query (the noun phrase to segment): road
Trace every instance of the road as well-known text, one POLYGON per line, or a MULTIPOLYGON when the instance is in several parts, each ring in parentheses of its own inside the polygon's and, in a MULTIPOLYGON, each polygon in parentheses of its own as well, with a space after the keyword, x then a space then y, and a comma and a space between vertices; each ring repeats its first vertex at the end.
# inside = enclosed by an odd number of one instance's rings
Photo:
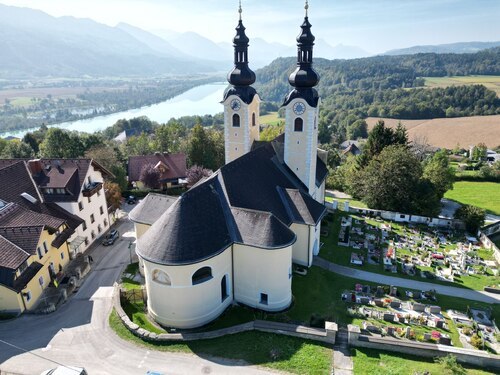
POLYGON ((145 374, 149 369, 167 374, 268 374, 269 372, 259 368, 246 365, 242 362, 200 357, 196 355, 160 352, 138 347, 117 337, 108 325, 108 317, 112 308, 112 285, 120 276, 123 268, 129 261, 128 244, 134 237, 132 224, 126 220, 117 227, 122 235, 119 241, 109 247, 97 246, 92 252, 94 262, 93 269, 78 292, 55 312, 49 315, 25 315, 16 320, 0 323, 0 339, 29 351, 25 353, 0 342, 0 370, 24 375, 39 374, 43 371, 58 366, 53 361, 66 365, 85 367, 90 375, 145 374))
POLYGON ((351 268, 335 264, 318 257, 315 257, 313 264, 327 270, 338 274, 356 279, 378 283, 385 285, 392 285, 405 288, 420 290, 429 290, 434 289, 437 293, 449 296, 463 298, 486 303, 499 303, 500 299, 499 295, 482 291, 478 291, 470 289, 460 288, 438 284, 418 281, 410 279, 406 279, 369 272, 351 268))

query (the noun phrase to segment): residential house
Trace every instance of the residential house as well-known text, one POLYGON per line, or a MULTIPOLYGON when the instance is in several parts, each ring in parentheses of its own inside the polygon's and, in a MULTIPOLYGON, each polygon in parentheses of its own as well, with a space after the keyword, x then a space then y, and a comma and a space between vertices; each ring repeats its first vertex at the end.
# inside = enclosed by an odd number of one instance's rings
POLYGON ((63 276, 63 271, 69 260, 69 248, 67 240, 74 230, 70 228, 67 222, 60 218, 29 210, 16 203, 8 203, 3 201, 0 205, 0 312, 19 313, 32 310, 36 307, 43 292, 50 285, 57 285, 63 276))
POLYGON ((129 157, 128 164, 128 174, 129 182, 139 189, 144 189, 144 184, 140 181, 143 168, 148 165, 152 165, 159 173, 159 183, 164 187, 172 187, 180 184, 179 180, 185 179, 187 170, 186 155, 183 153, 172 154, 158 152, 152 155, 134 156, 129 157))
MULTIPOLYGON (((106 199, 103 187, 104 177, 113 175, 96 162, 90 159, 41 159, 29 160, 9 159, 0 161, 0 172, 6 176, 6 181, 0 181, 0 185, 9 184, 8 189, 0 192, 0 198, 8 202, 15 202, 26 205, 31 209, 48 210, 53 213, 63 211, 72 217, 70 225, 74 231, 69 239, 71 256, 84 251, 109 228, 110 221, 106 199), (27 170, 29 179, 23 178, 22 186, 18 186, 14 176, 25 174, 22 166, 27 170), (32 197, 22 197, 23 192, 32 197), (31 205, 25 201, 34 201, 31 205), (37 202, 45 203, 39 206, 37 202)), ((56 217, 61 214, 55 213, 56 217)))

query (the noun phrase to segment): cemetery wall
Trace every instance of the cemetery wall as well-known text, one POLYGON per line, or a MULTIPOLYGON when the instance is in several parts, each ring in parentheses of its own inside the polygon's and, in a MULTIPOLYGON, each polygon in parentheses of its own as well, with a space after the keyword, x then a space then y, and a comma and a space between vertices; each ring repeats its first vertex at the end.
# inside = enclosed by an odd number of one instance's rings
POLYGON ((493 249, 496 261, 500 263, 500 250, 491 239, 490 236, 491 236, 500 232, 500 222, 495 223, 482 228, 479 232, 479 237, 484 246, 489 249, 493 249))
POLYGON ((483 351, 466 349, 428 343, 423 343, 415 341, 398 339, 387 337, 371 336, 361 334, 359 326, 348 325, 348 340, 349 346, 367 348, 413 355, 432 358, 444 356, 451 354, 455 356, 458 362, 490 369, 500 369, 500 356, 494 355, 483 351))
MULTIPOLYGON (((405 223, 425 224, 430 226, 460 229, 465 229, 464 223, 460 220, 441 218, 433 218, 416 215, 405 214, 397 212, 364 208, 350 207, 349 203, 344 201, 343 205, 344 211, 347 211, 351 213, 370 214, 374 216, 378 216, 386 220, 405 223)), ((337 209, 339 205, 334 199, 333 203, 325 202, 327 208, 331 210, 337 209)))

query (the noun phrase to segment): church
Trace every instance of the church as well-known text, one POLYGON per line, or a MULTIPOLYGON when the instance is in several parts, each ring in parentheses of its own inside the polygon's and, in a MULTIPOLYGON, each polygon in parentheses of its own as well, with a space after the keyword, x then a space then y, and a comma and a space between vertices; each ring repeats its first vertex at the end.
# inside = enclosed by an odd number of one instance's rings
POLYGON ((319 81, 319 76, 313 68, 313 52, 314 40, 307 12, 308 7, 306 1, 306 14, 298 39, 297 67, 288 79, 292 89, 283 102, 286 114, 285 133, 271 142, 259 142, 259 108, 261 99, 252 85, 257 78, 249 66, 248 51, 249 41, 240 15, 234 40, 234 67, 228 75, 229 87, 225 92, 223 99, 225 126, 225 166, 198 183, 176 200, 150 195, 130 213, 130 219, 135 223, 138 236, 136 250, 144 273, 148 298, 148 313, 161 325, 179 328, 193 328, 205 325, 218 317, 232 304, 240 304, 265 311, 276 312, 287 309, 292 301, 292 263, 309 268, 320 249, 320 224, 326 210, 323 204, 327 171, 325 163, 318 155, 317 142, 320 99, 315 87, 319 81), (153 213, 154 218, 148 218, 148 212, 153 213))

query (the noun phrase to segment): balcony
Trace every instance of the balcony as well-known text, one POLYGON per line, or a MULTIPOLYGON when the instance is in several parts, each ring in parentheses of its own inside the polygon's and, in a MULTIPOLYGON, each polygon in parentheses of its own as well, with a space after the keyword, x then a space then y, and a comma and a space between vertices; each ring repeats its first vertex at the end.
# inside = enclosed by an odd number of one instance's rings
POLYGON ((102 189, 103 185, 103 183, 101 182, 91 182, 93 183, 86 184, 82 192, 84 197, 91 197, 97 193, 98 191, 102 189))

